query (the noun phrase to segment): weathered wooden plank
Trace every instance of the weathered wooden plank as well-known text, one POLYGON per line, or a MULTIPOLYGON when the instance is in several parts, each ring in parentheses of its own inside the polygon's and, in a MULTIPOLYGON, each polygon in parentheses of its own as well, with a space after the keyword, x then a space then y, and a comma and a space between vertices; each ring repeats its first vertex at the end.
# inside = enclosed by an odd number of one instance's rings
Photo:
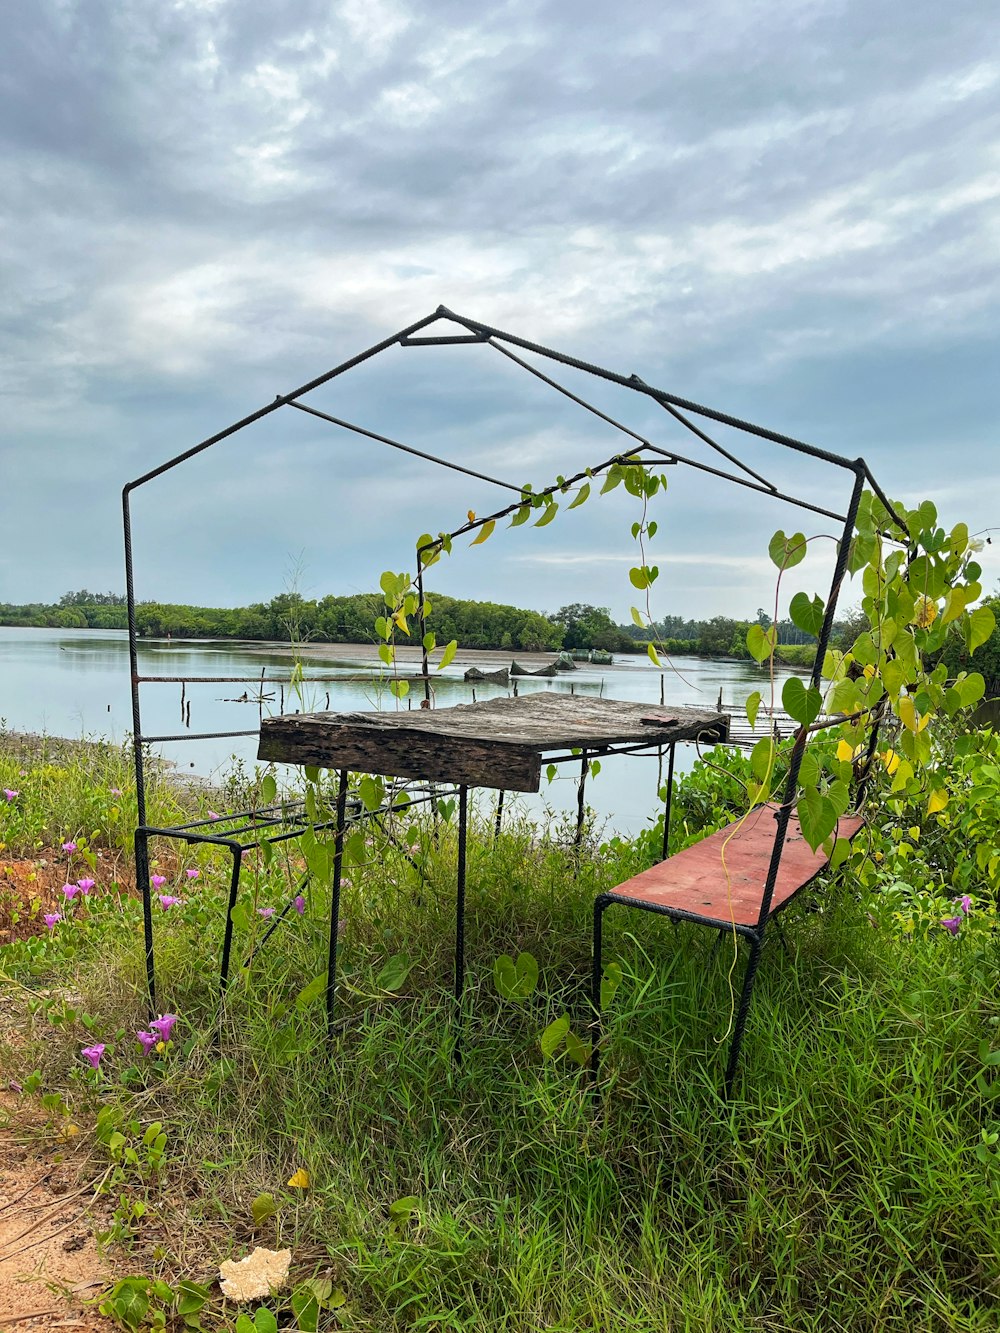
POLYGON ((258 755, 259 759, 359 772, 527 792, 539 791, 541 764, 539 753, 528 747, 464 737, 443 736, 433 732, 400 727, 378 728, 366 725, 332 725, 324 719, 333 715, 290 715, 279 719, 266 719, 262 726, 258 755), (267 725, 281 721, 282 726, 267 725))
POLYGON ((542 755, 557 750, 580 747, 598 755, 618 745, 663 745, 690 739, 724 740, 728 727, 727 715, 683 708, 662 709, 646 704, 548 693, 487 701, 445 709, 386 712, 291 714, 262 720, 259 759, 523 791, 538 791, 542 755))

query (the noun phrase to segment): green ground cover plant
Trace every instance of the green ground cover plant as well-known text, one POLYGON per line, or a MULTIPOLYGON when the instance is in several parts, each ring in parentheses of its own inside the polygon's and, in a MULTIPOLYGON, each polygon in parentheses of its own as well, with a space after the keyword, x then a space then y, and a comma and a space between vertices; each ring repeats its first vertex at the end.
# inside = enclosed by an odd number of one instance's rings
MULTIPOLYGON (((344 897, 342 1028, 328 1045, 321 998, 327 902, 322 886, 300 889, 296 856, 247 859, 233 986, 220 1012, 215 988, 227 869, 211 850, 156 864, 159 1009, 153 1024, 145 1010, 140 904, 100 883, 66 902, 59 921, 4 948, 2 1078, 45 1115, 50 1146, 71 1142, 115 1205, 106 1243, 122 1274, 102 1300, 122 1327, 576 1330, 995 1329, 1000 1271, 998 1051, 995 813, 1000 794, 997 736, 954 730, 942 810, 893 787, 890 765, 880 764, 867 833, 839 877, 793 904, 761 970, 736 1100, 720 1100, 721 1054, 731 1013, 732 941, 643 916, 615 923, 608 948, 617 968, 601 1094, 595 1099, 570 1039, 585 1043, 592 898, 654 859, 661 829, 632 841, 595 839, 571 857, 554 822, 545 833, 516 813, 494 842, 488 801, 480 809, 469 860, 469 978, 461 1065, 454 1063, 450 983, 455 855, 453 820, 403 819, 396 830, 403 850, 381 841, 358 846, 344 897), (293 1251, 290 1286, 246 1307, 223 1301, 215 1281, 219 1262, 258 1246, 293 1251), (302 897, 267 949, 254 952, 275 908, 302 897)), ((677 784, 672 846, 694 839, 746 809, 751 760, 716 750, 677 784)), ((120 836, 80 759, 66 756, 59 819, 47 819, 45 837, 82 834, 98 850, 120 836)), ((17 796, 0 807, 8 855, 36 849, 39 830, 14 808, 49 764, 20 754, 17 796)), ((262 775, 239 773, 230 793, 240 800, 262 775)), ((215 797, 191 792, 170 797, 200 810, 215 797)), ((3 782, 11 774, 9 747, 0 743, 3 782)))

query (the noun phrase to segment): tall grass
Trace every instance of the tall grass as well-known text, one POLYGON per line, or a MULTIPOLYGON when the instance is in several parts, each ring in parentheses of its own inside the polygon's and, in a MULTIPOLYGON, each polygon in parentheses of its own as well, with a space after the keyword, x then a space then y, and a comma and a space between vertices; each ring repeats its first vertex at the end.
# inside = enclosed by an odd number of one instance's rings
MULTIPOLYGON (((138 1269, 211 1280, 218 1260, 258 1244, 291 1245, 300 1273, 329 1268, 348 1296, 344 1320, 361 1329, 535 1330, 995 1330, 1000 1251, 996 1165, 976 1157, 991 1098, 975 1083, 998 1020, 995 937, 910 939, 872 924, 850 883, 822 888, 786 913, 787 953, 775 937, 764 953, 734 1102, 719 1098, 731 1001, 732 940, 712 952, 713 934, 635 913, 608 914, 607 957, 620 960, 624 977, 610 1014, 599 1095, 566 1056, 543 1060, 538 1034, 564 1010, 584 1036, 592 898, 632 871, 629 848, 591 848, 578 860, 516 819, 495 843, 485 824, 473 838, 469 868, 468 986, 457 1063, 451 978, 455 853, 453 829, 443 826, 413 867, 389 845, 348 876, 338 1034, 328 1042, 321 1001, 300 997, 325 964, 327 895, 320 888, 236 977, 220 1010, 215 985, 222 926, 222 877, 208 853, 184 905, 156 918, 161 1007, 180 1014, 175 1043, 162 1058, 144 1063, 130 1034, 145 1021, 138 907, 98 901, 64 933, 8 951, 9 1004, 22 1028, 1 1057, 7 1078, 38 1066, 46 1089, 61 1091, 77 1115, 103 1104, 168 1129, 165 1177, 136 1169, 122 1187, 149 1200, 127 1263, 138 1269), (540 961, 541 985, 523 1004, 500 999, 491 976, 496 956, 526 949, 540 961), (100 1085, 80 1076, 79 1048, 98 1033, 108 1046, 100 1085), (413 969, 397 994, 377 981, 388 957, 402 953, 413 969), (265 1191, 279 1202, 278 1215, 256 1227, 250 1204, 265 1191), (410 1217, 393 1218, 389 1206, 407 1195, 419 1200, 410 1217), (73 995, 73 1019, 54 1007, 53 986, 73 995), (312 1177, 307 1194, 285 1186, 300 1166, 312 1177)), ((247 861, 247 906, 280 905, 296 869, 247 861)), ((250 956, 255 939, 242 935, 237 960, 250 956)))

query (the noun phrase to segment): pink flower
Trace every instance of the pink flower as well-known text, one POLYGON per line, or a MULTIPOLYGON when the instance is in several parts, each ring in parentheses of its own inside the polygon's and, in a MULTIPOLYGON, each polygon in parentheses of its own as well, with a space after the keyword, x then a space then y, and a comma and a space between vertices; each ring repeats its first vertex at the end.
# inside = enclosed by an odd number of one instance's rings
POLYGON ((158 888, 162 886, 166 883, 166 877, 161 875, 154 874, 151 878, 151 883, 154 888, 158 888))
POLYGON ((972 898, 968 895, 962 895, 960 899, 958 900, 960 909, 963 915, 967 915, 970 911, 972 907, 972 898))
POLYGON ((120 797, 122 794, 122 790, 116 787, 111 787, 109 790, 109 794, 120 797))
POLYGON ((62 919, 62 915, 57 912, 43 914, 43 919, 46 926, 51 932, 55 927, 62 919))
POLYGON ((74 841, 67 841, 62 843, 62 850, 68 854, 76 853, 77 845, 74 841))
POLYGON ((275 909, 272 907, 262 907, 257 909, 259 915, 268 920, 274 914, 275 909))
POLYGON ((3 789, 3 794, 7 802, 9 803, 15 800, 20 794, 18 790, 10 789, 3 789))
POLYGON ((160 1040, 167 1043, 171 1038, 171 1032, 177 1020, 178 1016, 174 1014, 166 1013, 150 1023, 150 1028, 154 1030, 158 1035, 160 1040))
POLYGON ((68 900, 74 899, 81 891, 81 885, 68 883, 63 885, 62 890, 64 897, 68 900))
POLYGON ((207 812, 209 820, 217 820, 221 818, 220 814, 211 810, 207 812))
POLYGON ((304 915, 306 906, 306 901, 303 895, 299 894, 295 898, 293 902, 294 909, 300 916, 304 915))
POLYGON ((185 874, 188 880, 194 880, 199 877, 200 873, 199 869, 187 868, 185 874))
POLYGON ((95 1070, 99 1068, 102 1056, 106 1048, 104 1043, 96 1043, 95 1045, 81 1049, 81 1055, 90 1062, 91 1065, 95 1070))
POLYGON ((181 904, 183 900, 177 896, 160 894, 159 899, 164 910, 168 909, 174 905, 181 904))
POLYGON ((84 895, 89 895, 91 890, 95 885, 95 881, 91 878, 83 878, 77 881, 77 885, 84 895))
POLYGON ((942 919, 940 924, 954 936, 958 934, 962 919, 961 915, 950 918, 942 919))
POLYGON ((144 1056, 148 1056, 156 1045, 159 1039, 155 1034, 145 1031, 138 1031, 136 1034, 136 1039, 142 1047, 144 1056))

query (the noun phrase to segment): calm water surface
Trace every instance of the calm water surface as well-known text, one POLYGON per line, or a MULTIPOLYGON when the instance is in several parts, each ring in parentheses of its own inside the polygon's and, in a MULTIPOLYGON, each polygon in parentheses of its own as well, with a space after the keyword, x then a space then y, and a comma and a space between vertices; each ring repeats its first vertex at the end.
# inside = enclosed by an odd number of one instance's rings
MULTIPOLYGON (((0 627, 0 714, 9 729, 75 737, 103 737, 119 743, 128 738, 132 727, 127 635, 122 631, 50 630, 0 627)), ((166 743, 155 748, 180 768, 208 778, 220 776, 236 757, 254 764, 260 705, 239 701, 244 692, 256 699, 255 685, 202 684, 186 687, 191 732, 255 730, 252 737, 166 743)), ((288 677, 290 663, 262 644, 209 641, 146 640, 139 646, 140 675, 246 676, 288 677)), ((638 832, 656 812, 657 758, 618 756, 605 761, 599 778, 587 784, 587 800, 610 827, 628 833, 638 832)), ((666 704, 713 708, 721 688, 726 706, 737 713, 750 690, 766 688, 766 677, 751 663, 678 657, 664 679, 666 704)), ((619 659, 614 667, 581 666, 554 679, 521 679, 519 693, 539 690, 580 693, 659 704, 662 674, 645 658, 619 659)), ((305 709, 369 709, 381 706, 373 649, 371 666, 337 657, 337 645, 330 645, 307 664, 308 672, 325 678, 304 688, 305 709)), ((186 731, 179 684, 149 684, 142 688, 143 733, 172 735, 186 731)), ((522 798, 536 812, 546 804, 557 811, 575 810, 576 784, 568 775, 547 786, 539 797, 522 798)), ((436 682, 438 707, 472 702, 472 687, 462 680, 465 664, 440 674, 436 682)), ((281 712, 280 685, 264 685, 275 696, 263 704, 264 714, 281 712)), ((688 769, 696 756, 694 748, 678 746, 677 770, 688 769)), ((477 699, 509 694, 500 686, 476 685, 477 699)), ((483 670, 495 669, 498 662, 484 658, 479 664, 483 670)), ((384 690, 381 707, 395 706, 393 698, 384 690)), ((285 688, 285 711, 297 707, 285 688)), ((778 669, 779 688, 789 671, 778 669)))

